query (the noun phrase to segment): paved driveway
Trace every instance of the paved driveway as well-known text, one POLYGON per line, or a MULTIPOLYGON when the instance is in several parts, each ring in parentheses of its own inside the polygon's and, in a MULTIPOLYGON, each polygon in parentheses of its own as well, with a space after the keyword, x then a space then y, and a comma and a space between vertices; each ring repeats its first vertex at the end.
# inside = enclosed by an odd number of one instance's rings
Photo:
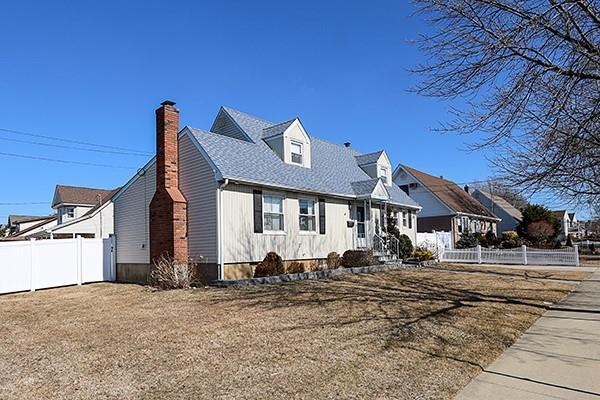
POLYGON ((600 399, 600 270, 598 270, 563 301, 542 315, 520 339, 479 375, 456 396, 455 400, 482 400, 508 399, 515 400, 562 399, 576 400, 600 399))

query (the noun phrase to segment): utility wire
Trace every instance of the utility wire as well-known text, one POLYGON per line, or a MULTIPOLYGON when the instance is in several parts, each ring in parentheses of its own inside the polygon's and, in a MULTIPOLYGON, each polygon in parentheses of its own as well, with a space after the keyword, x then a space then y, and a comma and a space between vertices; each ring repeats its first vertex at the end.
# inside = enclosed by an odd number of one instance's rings
POLYGON ((0 206, 7 206, 26 205, 41 205, 50 204, 50 202, 3 202, 5 203, 0 203, 0 206))
POLYGON ((16 139, 0 137, 0 140, 14 142, 18 143, 31 144, 40 146, 53 147, 67 149, 82 151, 122 155, 129 155, 142 157, 146 157, 149 155, 135 152, 126 152, 124 151, 110 150, 92 149, 81 147, 57 144, 45 143, 33 141, 16 139))
POLYGON ((84 141, 80 141, 52 136, 47 135, 43 135, 21 131, 11 129, 1 128, 0 127, 0 131, 6 132, 18 135, 33 137, 42 138, 55 141, 68 142, 81 145, 110 149, 136 153, 142 155, 150 156, 153 154, 148 152, 127 148, 122 147, 99 144, 84 141))
POLYGON ((87 166, 103 167, 107 168, 124 169, 134 170, 138 168, 133 167, 113 165, 83 162, 68 160, 50 158, 34 156, 19 154, 12 153, 0 152, 0 155, 11 157, 28 159, 68 164, 87 166))

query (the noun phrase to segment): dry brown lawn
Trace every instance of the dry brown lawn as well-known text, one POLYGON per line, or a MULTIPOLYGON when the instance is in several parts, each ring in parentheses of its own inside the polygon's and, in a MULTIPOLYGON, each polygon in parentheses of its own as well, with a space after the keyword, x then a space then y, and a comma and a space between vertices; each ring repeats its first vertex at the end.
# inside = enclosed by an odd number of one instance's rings
POLYGON ((449 399, 504 350, 546 309, 547 303, 561 300, 587 274, 576 272, 528 272, 505 269, 479 271, 477 267, 443 266, 439 268, 399 270, 385 273, 239 289, 197 289, 185 291, 155 292, 137 285, 98 284, 0 296, 0 399, 407 399, 449 399))

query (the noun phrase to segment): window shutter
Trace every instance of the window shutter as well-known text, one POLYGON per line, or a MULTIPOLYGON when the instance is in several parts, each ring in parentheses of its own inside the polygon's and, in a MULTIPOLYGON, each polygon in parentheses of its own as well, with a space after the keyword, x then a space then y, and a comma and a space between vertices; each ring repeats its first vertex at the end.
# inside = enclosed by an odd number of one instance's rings
POLYGON ((326 232, 326 226, 325 201, 324 199, 320 199, 318 200, 319 206, 319 233, 321 234, 325 234, 326 232))
POLYGON ((253 190, 253 198, 254 220, 254 233, 263 233, 263 228, 262 205, 262 190, 253 190))

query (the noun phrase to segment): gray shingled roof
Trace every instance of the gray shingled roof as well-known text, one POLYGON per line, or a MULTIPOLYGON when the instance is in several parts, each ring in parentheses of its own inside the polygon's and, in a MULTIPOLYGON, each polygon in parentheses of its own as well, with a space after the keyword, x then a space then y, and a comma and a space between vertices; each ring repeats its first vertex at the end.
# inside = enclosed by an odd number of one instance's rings
POLYGON ((383 150, 375 152, 364 154, 359 155, 355 156, 358 165, 361 166, 376 163, 383 152, 383 150))
MULTIPOLYGON (((311 192, 354 197, 356 193, 352 183, 373 180, 357 164, 355 157, 358 153, 354 150, 311 136, 311 169, 284 163, 262 139, 264 130, 275 125, 269 122, 229 108, 223 108, 255 143, 237 139, 231 137, 189 127, 190 131, 211 160, 222 177, 247 182, 311 192)), ((394 203, 416 207, 420 206, 394 184, 392 187, 386 187, 394 203)))
POLYGON ((294 119, 277 124, 267 128, 263 129, 263 139, 265 139, 282 134, 296 119, 295 117, 294 119))
POLYGON ((358 196, 363 196, 372 194, 380 178, 372 178, 372 179, 362 181, 350 182, 354 192, 358 196))

